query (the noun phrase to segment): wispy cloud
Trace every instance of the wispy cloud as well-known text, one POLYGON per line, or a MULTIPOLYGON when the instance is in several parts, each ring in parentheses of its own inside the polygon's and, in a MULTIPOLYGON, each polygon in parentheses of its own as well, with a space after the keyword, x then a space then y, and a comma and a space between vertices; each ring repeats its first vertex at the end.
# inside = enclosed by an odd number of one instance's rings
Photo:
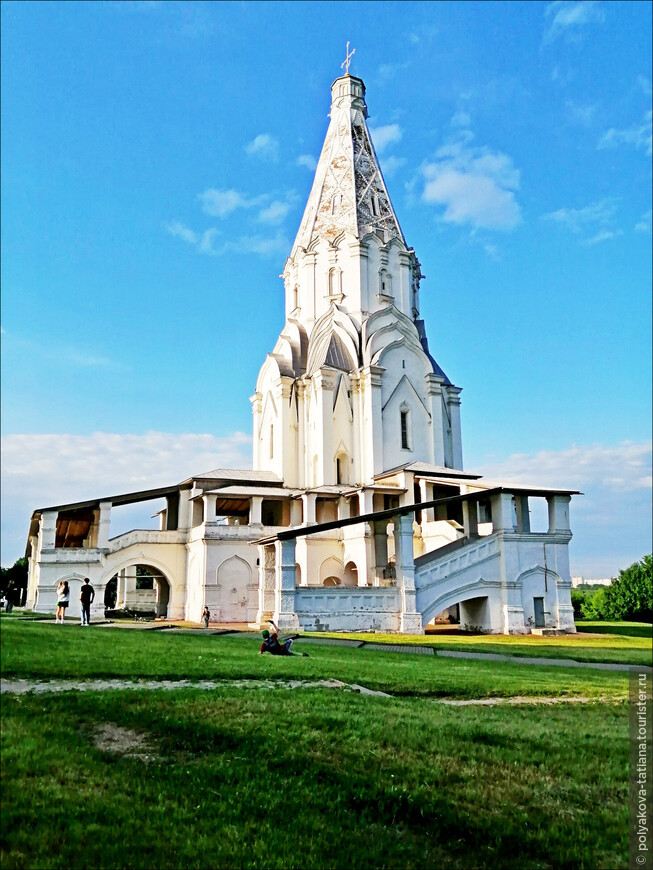
MULTIPOLYGON (((44 434, 10 435, 2 438, 2 547, 2 564, 11 564, 24 551, 31 512, 37 508, 172 484, 209 469, 223 467, 251 468, 251 437, 245 433, 237 432, 223 438, 208 434, 176 434, 161 432, 151 432, 143 435, 102 433, 88 435, 44 434)), ((153 512, 151 503, 145 503, 142 518, 134 518, 130 527, 149 527, 149 518, 153 512)), ((115 527, 112 516, 111 535, 128 530, 115 527)))
POLYGON ((651 233, 652 225, 652 210, 650 210, 643 214, 640 219, 635 226, 635 231, 643 233, 651 233))
MULTIPOLYGON (((249 253, 264 256, 281 253, 290 249, 290 240, 283 234, 278 232, 272 237, 257 234, 243 235, 237 238, 226 239, 218 245, 215 241, 223 235, 217 228, 210 228, 202 232, 197 232, 176 221, 165 226, 167 232, 194 247, 199 253, 219 257, 229 253, 249 253)), ((267 222, 274 222, 270 215, 267 222)), ((279 207, 284 205, 279 203, 279 207)))
POLYGON ((258 216, 258 220, 268 223, 279 223, 285 218, 291 206, 286 202, 276 200, 272 202, 265 208, 261 210, 258 216))
POLYGON ((568 99, 565 103, 568 118, 573 122, 581 126, 589 127, 592 122, 598 106, 595 104, 584 104, 576 103, 573 99, 568 99))
POLYGON ((579 243, 590 246, 613 239, 623 234, 621 230, 614 228, 613 224, 618 202, 614 199, 605 199, 590 204, 582 208, 561 208, 542 216, 542 220, 555 223, 565 228, 575 234, 582 234, 586 236, 579 243))
POLYGON ((475 229, 512 230, 522 221, 521 209, 515 198, 515 191, 519 188, 520 172, 514 166, 512 159, 506 154, 483 147, 471 146, 473 135, 470 130, 463 130, 456 138, 449 141, 436 152, 434 161, 425 163, 422 168, 425 184, 422 195, 423 202, 444 206, 443 221, 458 224, 469 224, 475 229))
POLYGON ((390 155, 380 158, 380 162, 383 174, 389 178, 400 168, 406 163, 406 158, 394 156, 395 155, 390 155))
POLYGON ((548 21, 543 38, 543 45, 554 41, 560 37, 572 42, 578 42, 582 37, 582 31, 585 26, 592 23, 603 23, 605 19, 605 14, 601 4, 592 0, 556 0, 546 7, 545 16, 548 21))
POLYGON ((647 155, 651 157, 652 151, 652 123, 653 113, 649 109, 645 114, 642 122, 633 124, 631 127, 619 129, 615 128, 611 128, 602 136, 597 145, 598 150, 617 147, 621 145, 629 145, 634 147, 639 150, 644 150, 647 155))
POLYGON ((377 70, 377 78, 379 83, 383 84, 393 79, 397 73, 409 66, 409 62, 404 62, 402 63, 386 63, 379 66, 377 70))
POLYGON ((259 157, 270 162, 276 162, 279 158, 279 142, 275 137, 268 133, 260 133, 244 147, 247 154, 259 157))
POLYGON ((471 117, 468 112, 462 110, 458 110, 452 117, 450 122, 451 126, 456 127, 468 127, 471 123, 471 117))
POLYGON ((248 208, 255 207, 262 204, 264 197, 249 197, 233 189, 226 190, 222 190, 214 188, 210 188, 197 195, 203 210, 208 215, 224 218, 239 208, 248 208))
POLYGON ((572 571, 590 577, 611 577, 650 550, 651 494, 651 442, 625 441, 616 445, 575 445, 559 450, 546 450, 531 454, 514 454, 498 461, 486 462, 477 470, 492 480, 581 490, 585 494, 571 501, 571 523, 574 536, 571 547, 572 571))
POLYGON ((379 154, 383 153, 388 147, 401 141, 403 134, 403 129, 397 124, 392 124, 369 129, 374 145, 375 150, 379 154))
POLYGON ((5 355, 13 350, 18 351, 23 354, 27 353, 56 366, 74 366, 80 370, 89 369, 104 369, 115 372, 124 372, 130 370, 130 366, 109 356, 89 348, 84 348, 82 339, 74 346, 57 342, 51 343, 47 340, 37 340, 3 328, 2 332, 5 355))
POLYGON ((645 95, 649 97, 653 96, 653 91, 651 79, 649 76, 639 75, 637 78, 638 84, 645 95))
POLYGON ((317 166, 317 160, 312 155, 306 154, 302 154, 297 159, 297 165, 302 166, 308 169, 309 171, 314 172, 317 166))

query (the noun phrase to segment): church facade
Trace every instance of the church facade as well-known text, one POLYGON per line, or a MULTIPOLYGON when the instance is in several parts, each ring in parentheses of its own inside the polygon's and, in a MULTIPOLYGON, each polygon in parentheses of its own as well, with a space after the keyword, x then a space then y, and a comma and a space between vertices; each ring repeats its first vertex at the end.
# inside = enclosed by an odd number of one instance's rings
POLYGON ((68 579, 74 591, 87 575, 96 589, 95 611, 102 614, 106 598, 114 607, 156 611, 157 615, 197 622, 205 605, 220 622, 263 625, 271 616, 285 630, 371 630, 417 632, 456 606, 462 628, 491 632, 574 631, 568 552, 571 492, 490 482, 463 470, 459 388, 452 383, 431 355, 419 306, 421 271, 415 251, 407 245, 389 197, 368 130, 364 81, 348 74, 333 82, 330 122, 299 231, 284 268, 285 324, 276 344, 263 363, 253 396, 253 470, 213 470, 168 487, 35 510, 26 547, 29 561, 28 606, 40 611, 53 610, 59 580, 68 579), (111 538, 111 507, 159 498, 167 500, 156 530, 136 530, 111 538), (532 499, 547 500, 548 527, 536 532, 530 526, 532 499))

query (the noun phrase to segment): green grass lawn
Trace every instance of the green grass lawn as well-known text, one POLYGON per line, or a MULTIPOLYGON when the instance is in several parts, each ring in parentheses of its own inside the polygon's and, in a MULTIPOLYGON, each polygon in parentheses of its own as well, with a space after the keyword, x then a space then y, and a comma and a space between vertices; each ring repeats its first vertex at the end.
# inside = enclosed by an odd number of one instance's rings
POLYGON ((287 680, 336 678, 389 692, 393 697, 370 697, 332 689, 244 689, 227 684, 211 692, 197 688, 162 692, 130 690, 2 697, 2 868, 271 868, 476 868, 627 867, 627 673, 442 658, 295 642, 310 658, 258 656, 258 640, 243 637, 62 626, 6 618, 1 629, 3 677, 87 679, 95 677, 287 680), (440 700, 515 696, 592 697, 592 703, 548 706, 450 707, 440 700), (110 727, 144 743, 132 751, 112 752, 103 730, 110 727))
POLYGON ((334 646, 304 644, 298 639, 294 648, 307 651, 310 658, 259 656, 257 639, 228 636, 97 628, 83 631, 77 626, 9 621, 2 625, 1 675, 44 679, 141 676, 154 678, 227 679, 287 679, 293 677, 304 679, 338 679, 397 694, 468 698, 523 695, 558 695, 623 698, 627 696, 627 673, 617 672, 524 666, 518 664, 449 659, 334 646))
POLYGON ((497 653, 522 657, 538 657, 639 665, 650 664, 652 651, 652 625, 643 623, 621 623, 590 622, 577 624, 578 634, 553 637, 494 635, 441 634, 435 633, 423 636, 387 634, 342 634, 328 633, 328 637, 346 637, 373 642, 428 645, 438 649, 497 653))
POLYGON ((328 690, 121 692, 5 698, 2 705, 3 813, 2 868, 129 867, 476 868, 627 867, 627 721, 625 704, 528 708, 447 708, 429 699, 364 697, 328 690), (107 722, 145 736, 147 760, 114 754, 94 744, 94 736, 107 722))

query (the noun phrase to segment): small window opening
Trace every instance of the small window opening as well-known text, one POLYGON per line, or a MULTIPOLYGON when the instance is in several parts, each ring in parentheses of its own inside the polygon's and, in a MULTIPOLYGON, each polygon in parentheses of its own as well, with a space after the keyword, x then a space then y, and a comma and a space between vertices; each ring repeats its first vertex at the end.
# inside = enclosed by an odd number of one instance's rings
POLYGON ((269 458, 272 459, 274 456, 274 428, 272 424, 270 427, 269 454, 269 458))
POLYGON ((408 432, 408 411, 400 411, 401 427, 401 443, 402 449, 409 449, 408 432))
POLYGON ((374 216, 379 216, 379 202, 377 194, 373 194, 371 201, 372 208, 372 212, 374 216))

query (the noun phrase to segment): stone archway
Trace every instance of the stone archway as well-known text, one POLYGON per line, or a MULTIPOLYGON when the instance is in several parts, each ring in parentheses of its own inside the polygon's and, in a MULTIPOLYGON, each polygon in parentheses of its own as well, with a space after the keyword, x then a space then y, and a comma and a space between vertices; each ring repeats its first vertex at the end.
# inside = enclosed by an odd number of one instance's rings
POLYGON ((171 586, 169 579, 161 569, 149 563, 136 562, 122 567, 104 584, 103 591, 105 610, 123 611, 163 618, 167 617, 171 586))

